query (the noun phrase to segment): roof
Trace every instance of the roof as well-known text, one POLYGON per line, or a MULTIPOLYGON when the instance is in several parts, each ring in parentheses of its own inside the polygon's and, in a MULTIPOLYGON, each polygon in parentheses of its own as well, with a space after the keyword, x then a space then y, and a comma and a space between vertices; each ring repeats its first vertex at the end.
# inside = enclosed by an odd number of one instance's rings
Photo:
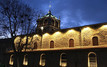
POLYGON ((53 15, 52 14, 50 10, 49 11, 45 16, 41 17, 41 19, 47 17, 51 17, 57 19, 59 19, 53 15))
MULTIPOLYGON (((64 29, 60 29, 55 31, 53 31, 50 33, 48 34, 52 34, 58 31, 63 32, 65 32, 71 29, 80 30, 82 28, 89 26, 98 26, 107 24, 107 22, 105 22, 103 23, 95 24, 82 26, 74 27, 64 29)), ((34 36, 32 35, 36 34, 38 33, 30 33, 32 34, 28 34, 28 36, 34 36)), ((27 35, 16 35, 18 36, 22 36, 23 37, 27 35)), ((46 31, 46 33, 47 33, 47 32, 46 31)), ((44 32, 44 34, 45 34, 45 33, 44 32)), ((38 35, 39 35, 40 34, 38 34, 38 35)))

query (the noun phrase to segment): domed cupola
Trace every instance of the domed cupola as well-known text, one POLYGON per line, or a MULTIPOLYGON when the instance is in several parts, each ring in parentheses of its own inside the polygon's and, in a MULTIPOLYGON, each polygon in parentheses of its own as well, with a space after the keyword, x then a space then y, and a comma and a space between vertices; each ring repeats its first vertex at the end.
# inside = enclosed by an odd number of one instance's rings
POLYGON ((60 29, 60 20, 56 18, 56 17, 52 15, 50 9, 48 13, 49 14, 47 14, 39 19, 37 21, 37 25, 36 32, 39 33, 43 32, 44 33, 49 32, 47 33, 52 32, 53 32, 59 29, 60 29))

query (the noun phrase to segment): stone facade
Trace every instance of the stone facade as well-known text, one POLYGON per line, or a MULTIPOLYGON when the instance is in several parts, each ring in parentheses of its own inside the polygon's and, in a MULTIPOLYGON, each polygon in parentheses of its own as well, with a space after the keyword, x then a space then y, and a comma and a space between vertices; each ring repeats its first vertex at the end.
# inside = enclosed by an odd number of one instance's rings
MULTIPOLYGON (((74 41, 74 47, 70 47, 71 48, 79 47, 84 46, 93 46, 93 37, 98 37, 98 45, 96 46, 107 46, 107 29, 106 25, 107 25, 106 23, 102 23, 102 24, 89 25, 89 26, 78 27, 78 30, 74 28, 66 29, 62 29, 55 32, 51 34, 49 33, 45 33, 41 36, 42 35, 34 34, 33 36, 29 36, 28 39, 28 45, 29 43, 28 47, 31 47, 33 49, 35 45, 35 41, 37 44, 37 48, 35 49, 50 49, 50 42, 53 41, 54 41, 54 48, 52 49, 59 48, 69 48, 69 41, 71 39, 75 40, 74 41)), ((15 42, 16 47, 18 43, 16 43, 20 41, 20 38, 18 37, 16 37, 15 42)), ((24 36, 21 41, 22 44, 25 44, 26 43, 26 39, 24 36)))
POLYGON ((14 41, 15 47, 17 51, 18 52, 8 51, 6 59, 8 60, 6 64, 7 66, 5 67, 16 67, 15 65, 17 65, 17 67, 105 67, 107 66, 107 29, 107 23, 103 23, 91 25, 84 26, 71 28, 65 29, 60 29, 60 20, 55 17, 49 12, 48 14, 40 19, 37 20, 38 24, 37 29, 36 28, 37 33, 28 35, 21 36, 17 36, 14 41), (21 50, 19 53, 18 50, 21 49, 21 50), (46 23, 45 21, 46 19, 46 23), (52 20, 52 24, 51 22, 52 20))

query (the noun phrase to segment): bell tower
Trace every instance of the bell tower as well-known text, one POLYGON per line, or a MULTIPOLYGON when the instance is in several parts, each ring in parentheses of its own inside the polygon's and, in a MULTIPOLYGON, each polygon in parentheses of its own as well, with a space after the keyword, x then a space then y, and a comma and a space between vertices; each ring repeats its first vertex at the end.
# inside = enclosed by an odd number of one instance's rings
POLYGON ((38 19, 37 20, 37 25, 36 32, 39 33, 43 32, 44 33, 50 33, 60 29, 60 19, 57 19, 56 17, 52 15, 50 9, 49 12, 44 16, 38 19))

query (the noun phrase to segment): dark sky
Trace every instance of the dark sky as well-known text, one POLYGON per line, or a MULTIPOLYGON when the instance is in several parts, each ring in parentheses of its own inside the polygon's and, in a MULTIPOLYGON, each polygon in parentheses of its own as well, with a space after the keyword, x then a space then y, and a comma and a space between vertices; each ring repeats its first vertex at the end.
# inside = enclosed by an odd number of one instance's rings
POLYGON ((29 4, 33 9, 38 10, 42 10, 44 14, 47 14, 49 10, 49 5, 50 3, 52 5, 51 10, 52 14, 58 18, 59 18, 60 15, 61 21, 61 28, 67 28, 81 26, 88 25, 92 24, 101 23, 107 22, 107 0, 22 0, 25 1, 23 2, 29 4), (51 1, 51 3, 49 2, 51 1))

